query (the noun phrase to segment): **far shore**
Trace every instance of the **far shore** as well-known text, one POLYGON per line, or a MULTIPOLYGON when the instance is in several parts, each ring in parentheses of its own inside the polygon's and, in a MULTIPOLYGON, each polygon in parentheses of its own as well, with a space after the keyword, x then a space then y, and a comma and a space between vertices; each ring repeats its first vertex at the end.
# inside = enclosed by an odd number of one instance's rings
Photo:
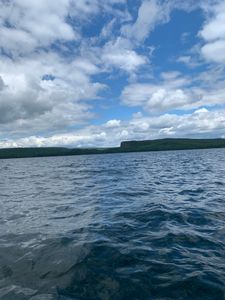
POLYGON ((8 148, 4 148, 0 149, 0 159, 20 158, 37 157, 60 156, 80 155, 97 154, 119 153, 136 152, 158 151, 179 150, 203 149, 218 148, 225 148, 225 139, 217 138, 219 139, 201 139, 173 138, 165 139, 152 140, 136 141, 125 141, 121 142, 120 147, 102 148, 75 148, 53 147, 32 147, 8 148))

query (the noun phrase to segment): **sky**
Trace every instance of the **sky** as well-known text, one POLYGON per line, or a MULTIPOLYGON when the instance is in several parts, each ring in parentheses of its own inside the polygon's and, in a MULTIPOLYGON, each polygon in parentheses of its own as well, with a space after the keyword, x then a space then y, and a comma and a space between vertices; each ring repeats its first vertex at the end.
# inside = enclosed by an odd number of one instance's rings
POLYGON ((183 137, 196 138, 210 138, 225 137, 225 0, 215 0, 160 0, 0 0, 0 148, 8 147, 51 146, 82 147, 104 147, 119 146, 120 142, 126 140, 136 140, 183 137))

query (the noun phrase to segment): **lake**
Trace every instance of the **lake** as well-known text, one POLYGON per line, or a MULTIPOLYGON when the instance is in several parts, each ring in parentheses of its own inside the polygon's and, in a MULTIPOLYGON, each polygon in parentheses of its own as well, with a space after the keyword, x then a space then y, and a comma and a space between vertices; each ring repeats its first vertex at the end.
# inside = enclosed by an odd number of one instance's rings
POLYGON ((142 299, 147 300, 192 299, 225 299, 225 149, 175 151, 79 156, 0 160, 0 300, 47 300, 56 299, 131 300, 142 299))

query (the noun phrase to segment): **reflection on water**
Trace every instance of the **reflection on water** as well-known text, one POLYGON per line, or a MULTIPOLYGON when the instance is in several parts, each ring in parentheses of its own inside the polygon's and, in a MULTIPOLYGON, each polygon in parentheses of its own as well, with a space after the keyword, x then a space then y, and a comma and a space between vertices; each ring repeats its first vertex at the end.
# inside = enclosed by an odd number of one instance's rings
POLYGON ((0 226, 0 299, 30 299, 34 300, 53 299, 160 299, 224 299, 225 291, 225 176, 225 150, 209 150, 162 152, 43 158, 0 160, 0 226))

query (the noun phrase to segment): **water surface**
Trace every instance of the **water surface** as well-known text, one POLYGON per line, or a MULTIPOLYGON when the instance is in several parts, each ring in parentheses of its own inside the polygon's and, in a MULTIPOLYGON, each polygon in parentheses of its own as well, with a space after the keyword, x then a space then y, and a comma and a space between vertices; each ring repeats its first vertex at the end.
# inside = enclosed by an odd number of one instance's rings
POLYGON ((208 150, 158 152, 102 155, 0 160, 0 299, 13 300, 87 299, 100 300, 146 299, 150 300, 189 299, 214 299, 223 300, 225 293, 225 149, 214 150, 208 150))

